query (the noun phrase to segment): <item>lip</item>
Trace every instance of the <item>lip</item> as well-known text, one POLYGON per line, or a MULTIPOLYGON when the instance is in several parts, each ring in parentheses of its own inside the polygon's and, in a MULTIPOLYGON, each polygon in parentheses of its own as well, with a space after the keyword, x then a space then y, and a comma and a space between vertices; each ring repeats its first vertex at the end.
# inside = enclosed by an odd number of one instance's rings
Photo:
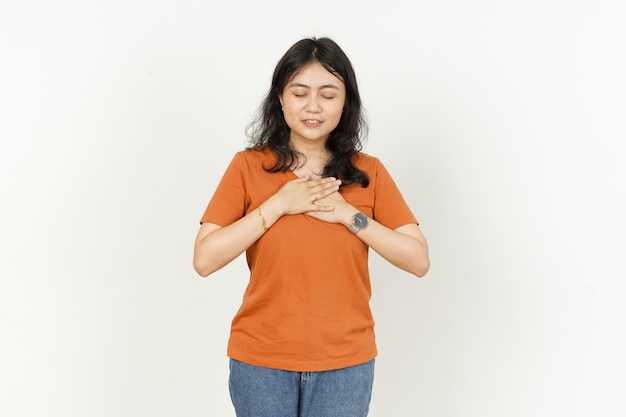
POLYGON ((305 119, 301 121, 305 126, 310 127, 317 127, 321 125, 322 125, 323 122, 321 120, 315 119, 305 119))

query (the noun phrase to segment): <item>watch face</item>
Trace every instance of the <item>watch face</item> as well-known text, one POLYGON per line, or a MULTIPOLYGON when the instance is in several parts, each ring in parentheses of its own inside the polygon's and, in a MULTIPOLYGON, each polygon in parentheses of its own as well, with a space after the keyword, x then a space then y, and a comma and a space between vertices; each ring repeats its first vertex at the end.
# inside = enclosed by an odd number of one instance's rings
POLYGON ((358 213, 354 215, 353 221, 354 225, 360 229, 361 229, 365 228, 368 224, 368 217, 363 213, 358 213))

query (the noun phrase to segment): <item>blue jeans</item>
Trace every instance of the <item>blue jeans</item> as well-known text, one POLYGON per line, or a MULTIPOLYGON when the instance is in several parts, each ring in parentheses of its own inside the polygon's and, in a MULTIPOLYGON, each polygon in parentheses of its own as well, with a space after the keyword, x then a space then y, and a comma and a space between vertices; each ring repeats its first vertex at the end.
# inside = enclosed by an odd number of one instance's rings
POLYGON ((341 369, 317 372, 295 372, 272 369, 250 365, 230 358, 230 369, 229 386, 231 398, 237 417, 367 417, 371 397, 374 373, 374 360, 358 365, 341 369))

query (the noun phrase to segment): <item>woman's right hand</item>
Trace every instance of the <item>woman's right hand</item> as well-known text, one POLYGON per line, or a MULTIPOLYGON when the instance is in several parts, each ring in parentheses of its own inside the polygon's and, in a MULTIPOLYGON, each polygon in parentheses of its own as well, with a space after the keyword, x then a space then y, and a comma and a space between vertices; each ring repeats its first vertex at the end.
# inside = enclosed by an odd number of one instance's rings
POLYGON ((264 207, 268 205, 275 205, 279 207, 279 211, 284 215, 291 214, 297 214, 314 211, 332 211, 335 207, 327 205, 315 204, 317 200, 322 199, 327 196, 338 190, 341 183, 341 181, 333 177, 329 177, 317 179, 311 179, 307 176, 286 182, 278 191, 263 204, 264 207))

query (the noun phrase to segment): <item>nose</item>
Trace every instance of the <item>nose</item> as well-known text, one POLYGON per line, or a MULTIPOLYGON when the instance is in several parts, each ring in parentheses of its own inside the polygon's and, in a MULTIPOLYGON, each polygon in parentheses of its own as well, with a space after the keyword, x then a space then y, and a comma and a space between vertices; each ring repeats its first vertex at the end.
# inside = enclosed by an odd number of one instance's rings
POLYGON ((314 94, 309 94, 309 99, 307 105, 307 111, 315 113, 320 111, 319 101, 318 97, 314 94))

